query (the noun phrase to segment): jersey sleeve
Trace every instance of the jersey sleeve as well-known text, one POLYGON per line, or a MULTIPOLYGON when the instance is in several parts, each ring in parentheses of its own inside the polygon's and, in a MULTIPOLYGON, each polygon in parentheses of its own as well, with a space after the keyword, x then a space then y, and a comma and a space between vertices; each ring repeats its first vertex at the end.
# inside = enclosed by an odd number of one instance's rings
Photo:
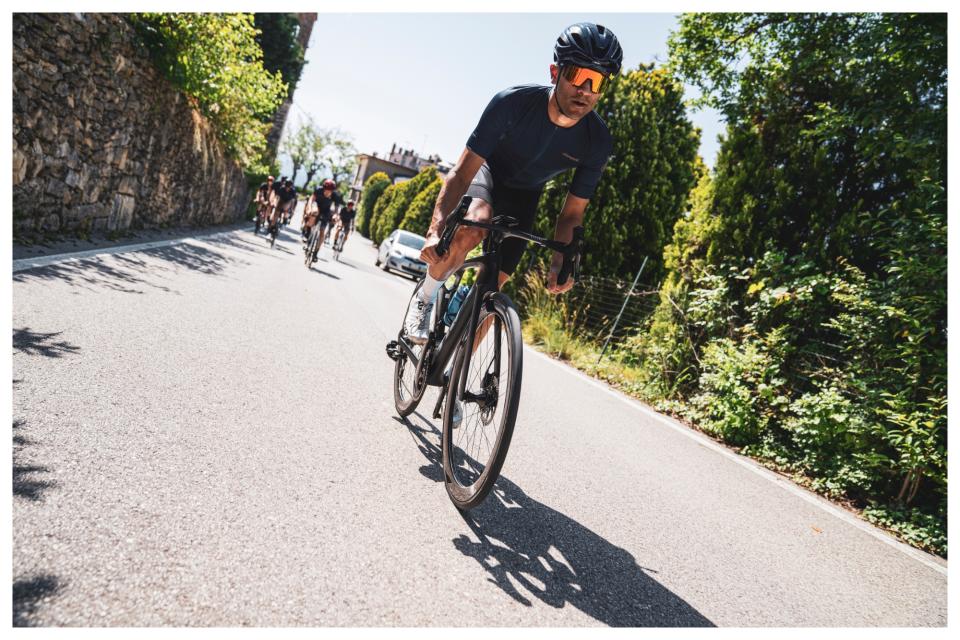
POLYGON ((466 144, 467 148, 485 159, 489 158, 501 140, 508 130, 510 112, 508 96, 512 93, 509 89, 494 95, 482 114, 478 123, 468 139, 466 144))
POLYGON ((576 168, 569 190, 571 194, 578 197, 588 199, 592 197, 601 177, 604 168, 612 152, 612 138, 604 126, 598 136, 597 151, 576 168))

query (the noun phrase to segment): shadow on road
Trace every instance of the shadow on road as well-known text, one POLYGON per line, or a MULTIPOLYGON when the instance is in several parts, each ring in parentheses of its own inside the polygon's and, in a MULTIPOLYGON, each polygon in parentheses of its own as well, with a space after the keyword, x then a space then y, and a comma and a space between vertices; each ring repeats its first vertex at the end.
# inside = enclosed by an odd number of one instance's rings
MULTIPOLYGON (((13 274, 13 282, 50 281, 62 281, 75 286, 91 289, 104 288, 126 293, 143 294, 143 286, 166 292, 173 291, 160 282, 182 268, 210 275, 222 275, 229 266, 245 266, 251 263, 227 252, 233 250, 262 255, 266 255, 281 259, 265 242, 247 240, 244 236, 235 233, 227 236, 200 239, 205 246, 184 243, 146 250, 112 254, 113 261, 107 262, 98 256, 19 271, 13 274)), ((293 254, 289 250, 281 248, 281 252, 293 254)))
MULTIPOLYGON (((617 627, 697 627, 714 626, 708 619, 649 575, 657 571, 639 566, 633 556, 569 517, 529 497, 515 484, 502 475, 483 505, 461 514, 478 542, 463 534, 452 541, 455 548, 478 563, 488 574, 488 579, 516 601, 532 607, 531 596, 552 607, 573 606, 602 623, 617 627)), ((440 429, 416 411, 409 419, 394 418, 406 426, 429 464, 419 469, 424 476, 437 482, 443 482, 442 459, 439 445, 440 429)))
POLYGON ((53 340, 63 332, 43 333, 31 331, 29 327, 13 330, 13 347, 15 351, 29 355, 39 355, 53 358, 57 358, 78 353, 81 348, 65 341, 53 340))
POLYGON ((40 502, 43 498, 43 492, 52 487, 58 486, 56 482, 39 478, 38 474, 50 473, 50 469, 32 464, 23 464, 22 455, 24 447, 34 443, 22 434, 23 420, 13 420, 13 495, 35 502, 40 502))
POLYGON ((318 266, 314 265, 311 269, 311 272, 326 276, 333 279, 340 280, 340 277, 328 272, 321 270, 318 266))
POLYGON ((37 474, 47 474, 51 472, 48 468, 31 464, 24 464, 22 460, 22 452, 24 448, 33 443, 21 433, 24 424, 23 420, 15 419, 12 424, 13 436, 13 461, 12 468, 13 472, 12 483, 13 495, 37 502, 42 500, 44 491, 56 486, 56 482, 40 479, 37 474))
POLYGON ((38 575, 33 577, 14 581, 12 590, 13 598, 13 627, 20 627, 38 626, 38 622, 33 619, 42 601, 58 594, 62 589, 61 581, 54 575, 38 575))
MULTIPOLYGON (((54 576, 45 574, 13 581, 13 626, 19 627, 34 626, 38 624, 34 618, 42 602, 46 599, 59 593, 62 587, 60 580, 54 576)), ((24 425, 23 420, 15 419, 12 424, 13 432, 13 495, 34 502, 42 502, 44 490, 57 486, 55 482, 38 479, 35 474, 50 473, 47 468, 34 465, 23 464, 21 460, 23 449, 33 443, 20 432, 24 425)))

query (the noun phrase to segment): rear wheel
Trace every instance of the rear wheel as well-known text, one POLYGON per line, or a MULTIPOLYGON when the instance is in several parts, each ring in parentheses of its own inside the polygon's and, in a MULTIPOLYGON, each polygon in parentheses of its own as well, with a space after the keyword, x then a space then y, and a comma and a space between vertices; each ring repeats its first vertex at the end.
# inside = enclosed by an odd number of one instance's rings
POLYGON ((444 405, 442 436, 443 466, 447 493, 460 510, 468 510, 481 503, 495 484, 507 454, 518 410, 521 387, 522 361, 522 343, 519 316, 510 299, 502 293, 495 293, 482 307, 475 335, 464 339, 457 351, 444 405), (475 347, 468 363, 464 362, 468 350, 475 347), (464 383, 463 394, 459 392, 461 379, 464 383), (459 414, 459 422, 454 422, 454 414, 459 414))

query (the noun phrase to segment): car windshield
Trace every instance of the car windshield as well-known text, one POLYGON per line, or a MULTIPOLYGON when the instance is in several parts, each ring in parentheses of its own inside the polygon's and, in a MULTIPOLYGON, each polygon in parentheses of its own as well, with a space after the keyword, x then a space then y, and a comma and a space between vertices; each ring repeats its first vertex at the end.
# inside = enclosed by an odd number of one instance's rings
POLYGON ((397 239, 397 242, 402 245, 416 249, 422 249, 425 242, 425 238, 419 236, 404 234, 400 234, 397 239))

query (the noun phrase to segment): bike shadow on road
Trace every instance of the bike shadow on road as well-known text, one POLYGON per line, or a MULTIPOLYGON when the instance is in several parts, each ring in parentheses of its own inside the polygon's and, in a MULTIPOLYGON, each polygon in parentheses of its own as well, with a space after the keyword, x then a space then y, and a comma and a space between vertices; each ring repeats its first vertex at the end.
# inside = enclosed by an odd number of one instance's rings
POLYGON ((333 279, 340 280, 341 278, 336 275, 320 269, 318 265, 313 265, 310 270, 312 273, 316 273, 333 279))
MULTIPOLYGON (((474 559, 489 575, 488 579, 516 601, 531 607, 533 597, 552 607, 573 606, 602 623, 616 627, 706 627, 715 625, 680 597, 662 585, 649 574, 657 571, 639 566, 634 556, 571 518, 530 497, 512 481, 502 475, 483 505, 461 515, 477 540, 463 534, 453 540, 454 547, 466 556, 474 559)), ((421 474, 436 482, 443 482, 442 457, 439 445, 440 429, 418 412, 414 412, 409 419, 394 418, 407 427, 421 452, 430 464, 420 468, 421 474)))

